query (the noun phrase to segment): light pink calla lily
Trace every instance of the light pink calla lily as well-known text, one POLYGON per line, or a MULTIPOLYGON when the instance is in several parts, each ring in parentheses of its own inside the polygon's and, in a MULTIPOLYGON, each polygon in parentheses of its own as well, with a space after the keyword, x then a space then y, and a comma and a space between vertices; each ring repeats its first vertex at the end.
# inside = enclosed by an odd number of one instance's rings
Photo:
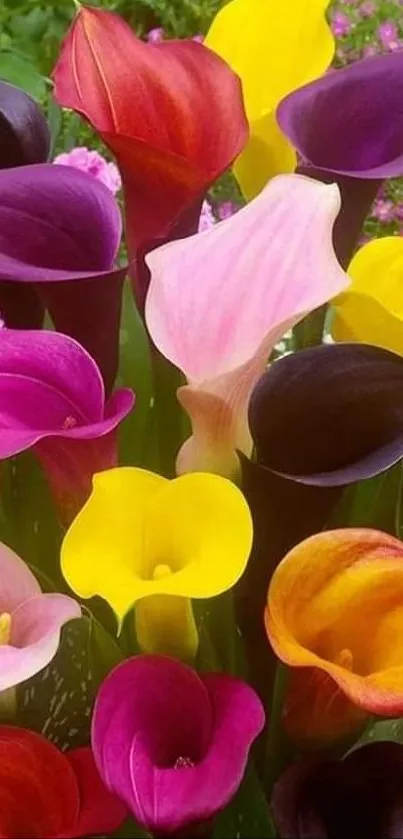
POLYGON ((55 593, 43 594, 36 579, 27 566, 15 553, 4 544, 0 542, 0 692, 12 687, 30 678, 45 667, 53 658, 58 648, 61 628, 67 622, 82 615, 79 604, 69 596, 55 593))
POLYGON ((323 304, 348 286, 348 278, 336 259, 332 242, 333 224, 340 208, 340 197, 337 185, 328 185, 297 175, 287 175, 274 178, 261 194, 237 214, 207 231, 160 247, 146 257, 152 276, 146 304, 146 319, 153 341, 162 353, 186 375, 188 384, 178 390, 178 398, 189 414, 192 422, 193 436, 185 442, 178 456, 178 473, 202 469, 233 476, 238 464, 236 449, 250 456, 252 445, 247 419, 249 398, 255 384, 265 367, 269 354, 282 335, 312 310, 323 304))

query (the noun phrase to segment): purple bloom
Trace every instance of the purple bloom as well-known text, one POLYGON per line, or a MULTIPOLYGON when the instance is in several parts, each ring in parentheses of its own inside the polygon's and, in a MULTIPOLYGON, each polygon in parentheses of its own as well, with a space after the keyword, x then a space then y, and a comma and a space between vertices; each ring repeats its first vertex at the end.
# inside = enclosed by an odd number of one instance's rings
POLYGON ((302 760, 287 769, 275 786, 272 801, 273 814, 279 833, 283 839, 304 839, 309 836, 323 839, 369 837, 373 839, 396 839, 403 836, 403 745, 393 742, 373 742, 353 750, 340 761, 317 757, 302 760))
POLYGON ((31 448, 39 459, 50 483, 63 520, 69 520, 86 499, 91 490, 92 475, 96 472, 117 465, 116 428, 133 406, 134 396, 129 389, 119 389, 106 401, 101 374, 94 361, 83 348, 72 339, 56 332, 11 330, 2 328, 0 334, 0 461, 31 448))
POLYGON ((0 169, 43 162, 47 160, 50 144, 50 133, 44 115, 34 100, 21 90, 3 81, 0 81, 0 169))
POLYGON ((165 33, 163 27, 157 27, 150 30, 149 31, 146 36, 146 40, 150 43, 154 44, 159 43, 164 40, 164 35, 165 33))
POLYGON ((113 162, 109 162, 96 151, 83 146, 74 148, 70 152, 60 154, 52 161, 56 164, 68 166, 78 169, 91 175, 105 185, 114 195, 120 190, 122 183, 118 168, 113 162))
POLYGON ((394 220, 396 214, 395 205, 391 200, 377 199, 375 202, 371 212, 371 215, 375 218, 384 223, 390 222, 394 220))
POLYGON ((342 209, 335 226, 335 248, 340 261, 347 266, 360 235, 363 224, 382 179, 403 175, 403 111, 401 104, 403 97, 403 50, 362 60, 322 77, 290 94, 278 105, 277 116, 280 126, 300 155, 309 164, 304 170, 304 174, 326 181, 338 181, 342 196, 342 209))
POLYGON ((96 701, 93 719, 92 742, 95 759, 102 778, 110 790, 115 792, 127 805, 140 825, 156 835, 170 835, 209 820, 231 800, 240 785, 247 763, 249 748, 264 726, 264 712, 259 699, 248 685, 224 674, 200 675, 178 661, 164 657, 144 655, 126 660, 113 671, 102 685, 96 701))
POLYGON ((364 18, 367 17, 371 17, 375 14, 376 10, 376 6, 373 0, 364 0, 366 1, 360 4, 359 11, 360 16, 364 18))
POLYGON ((348 16, 341 12, 336 11, 333 15, 331 19, 331 28, 335 37, 343 37, 349 34, 351 30, 352 26, 351 22, 348 16))
POLYGON ((239 208, 238 205, 231 201, 226 201, 219 204, 217 209, 217 213, 219 220, 224 220, 229 218, 237 212, 239 208))
POLYGON ((202 206, 199 223, 198 232, 202 232, 209 229, 215 225, 216 221, 212 208, 210 204, 207 200, 204 200, 202 206))
POLYGON ((48 309, 56 329, 75 338, 89 351, 101 368, 107 389, 112 387, 117 370, 122 289, 125 270, 114 267, 121 236, 121 217, 117 203, 107 188, 90 175, 64 166, 41 164, 0 171, 0 311, 8 328, 38 328, 42 325, 43 307, 48 309))
POLYGON ((13 687, 30 678, 44 668, 52 659, 58 648, 61 628, 67 622, 81 616, 81 609, 77 602, 68 596, 56 593, 42 594, 39 584, 27 566, 13 551, 0 542, 0 692, 13 687))
POLYGON ((398 31, 397 27, 392 21, 387 21, 379 25, 378 32, 378 36, 383 46, 387 46, 393 42, 398 41, 398 31))

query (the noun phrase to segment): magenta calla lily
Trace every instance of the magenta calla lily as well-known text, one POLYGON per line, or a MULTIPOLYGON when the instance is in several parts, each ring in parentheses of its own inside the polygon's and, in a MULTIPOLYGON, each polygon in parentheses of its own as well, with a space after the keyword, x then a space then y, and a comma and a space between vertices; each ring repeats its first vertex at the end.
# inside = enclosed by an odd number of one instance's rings
POLYGON ((36 579, 25 563, 6 545, 0 542, 0 692, 12 687, 30 678, 41 670, 51 661, 57 650, 62 626, 67 622, 81 616, 81 608, 75 600, 63 594, 43 594, 36 579))
POLYGON ((340 206, 339 190, 335 185, 325 185, 297 174, 275 178, 257 198, 233 217, 196 236, 165 245, 146 256, 153 277, 146 302, 146 319, 153 341, 161 352, 187 376, 188 384, 178 390, 178 398, 191 417, 194 436, 184 444, 178 458, 177 467, 179 472, 202 469, 233 475, 238 468, 236 449, 249 456, 252 449, 247 417, 249 398, 273 348, 282 335, 309 312, 327 301, 348 286, 348 278, 338 263, 332 246, 332 228, 340 206))
POLYGON ((117 372, 122 288, 125 270, 115 266, 122 226, 120 211, 114 198, 107 188, 90 175, 67 167, 47 164, 40 164, 8 169, 0 172, 0 311, 7 326, 15 328, 39 328, 42 322, 44 306, 48 309, 56 328, 79 341, 94 357, 102 371, 107 389, 112 387, 117 372))
POLYGON ((92 743, 95 760, 106 786, 124 801, 139 823, 156 835, 177 835, 178 831, 184 830, 183 835, 192 835, 191 826, 210 821, 232 798, 240 785, 247 763, 249 748, 264 726, 264 710, 256 694, 246 683, 221 673, 198 674, 177 660, 157 655, 143 655, 125 661, 109 674, 98 694, 93 716, 92 743))
POLYGON ((44 468, 53 490, 63 518, 69 519, 86 498, 91 489, 92 474, 117 464, 116 428, 133 406, 135 395, 127 388, 116 390, 107 401, 102 378, 96 363, 76 341, 58 333, 36 330, 11 330, 2 328, 0 334, 0 459, 4 459, 28 449, 33 448, 44 468))

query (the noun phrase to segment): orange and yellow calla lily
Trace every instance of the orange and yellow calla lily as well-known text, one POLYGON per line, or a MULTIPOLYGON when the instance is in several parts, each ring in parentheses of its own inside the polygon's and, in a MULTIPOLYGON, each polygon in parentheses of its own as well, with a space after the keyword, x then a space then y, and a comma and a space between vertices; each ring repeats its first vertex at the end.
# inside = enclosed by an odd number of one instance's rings
POLYGON ((403 241, 400 237, 392 236, 371 241, 359 250, 350 264, 348 272, 352 280, 352 286, 334 300, 334 315, 331 329, 333 338, 337 341, 356 341, 376 345, 403 356, 403 241))
POLYGON ((403 543, 388 534, 368 529, 345 529, 321 533, 307 539, 291 550, 276 569, 269 588, 265 619, 268 636, 276 655, 291 668, 308 668, 296 672, 296 679, 290 678, 293 695, 286 704, 288 728, 294 732, 301 728, 293 717, 305 706, 310 692, 311 724, 310 736, 314 740, 316 728, 324 739, 335 739, 349 731, 361 715, 356 711, 385 716, 403 715, 403 543), (335 729, 326 731, 325 719, 335 729), (298 701, 297 690, 304 699, 298 701), (318 701, 319 692, 323 701, 318 701))
POLYGON ((113 609, 120 624, 128 611, 136 604, 136 625, 138 642, 144 651, 170 654, 189 660, 195 655, 198 642, 190 598, 210 598, 231 588, 243 573, 250 553, 252 541, 252 524, 249 509, 239 489, 229 481, 213 474, 195 473, 186 475, 171 481, 158 475, 138 468, 124 467, 95 474, 92 494, 68 530, 62 546, 61 563, 63 574, 74 591, 84 598, 100 595, 113 609))
POLYGON ((330 0, 292 0, 276 3, 271 0, 232 0, 218 12, 205 39, 205 45, 222 57, 239 76, 242 82, 246 112, 251 130, 250 140, 235 164, 234 173, 247 200, 254 197, 275 174, 294 171, 296 163, 296 155, 291 145, 279 127, 275 115, 276 107, 286 95, 323 74, 329 66, 334 55, 335 41, 324 16, 330 0))

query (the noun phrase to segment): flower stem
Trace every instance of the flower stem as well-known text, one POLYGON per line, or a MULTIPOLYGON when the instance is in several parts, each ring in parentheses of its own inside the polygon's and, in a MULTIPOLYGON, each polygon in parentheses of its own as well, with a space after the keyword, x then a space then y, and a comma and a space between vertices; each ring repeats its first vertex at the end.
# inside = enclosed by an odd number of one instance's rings
POLYGON ((152 363, 154 382, 155 411, 157 428, 160 472, 166 477, 171 478, 175 476, 175 464, 180 447, 189 434, 187 427, 187 419, 179 404, 176 394, 179 387, 185 383, 182 373, 169 362, 153 346, 152 351, 152 363))
POLYGON ((270 799, 273 787, 281 772, 288 756, 288 746, 282 722, 282 712, 287 689, 288 679, 288 670, 282 663, 278 663, 277 665, 270 705, 267 712, 268 724, 264 773, 264 787, 267 798, 270 802, 270 799))
POLYGON ((328 308, 325 304, 309 314, 298 324, 294 327, 293 336, 293 346, 294 350, 299 350, 308 347, 322 344, 325 322, 328 308))

